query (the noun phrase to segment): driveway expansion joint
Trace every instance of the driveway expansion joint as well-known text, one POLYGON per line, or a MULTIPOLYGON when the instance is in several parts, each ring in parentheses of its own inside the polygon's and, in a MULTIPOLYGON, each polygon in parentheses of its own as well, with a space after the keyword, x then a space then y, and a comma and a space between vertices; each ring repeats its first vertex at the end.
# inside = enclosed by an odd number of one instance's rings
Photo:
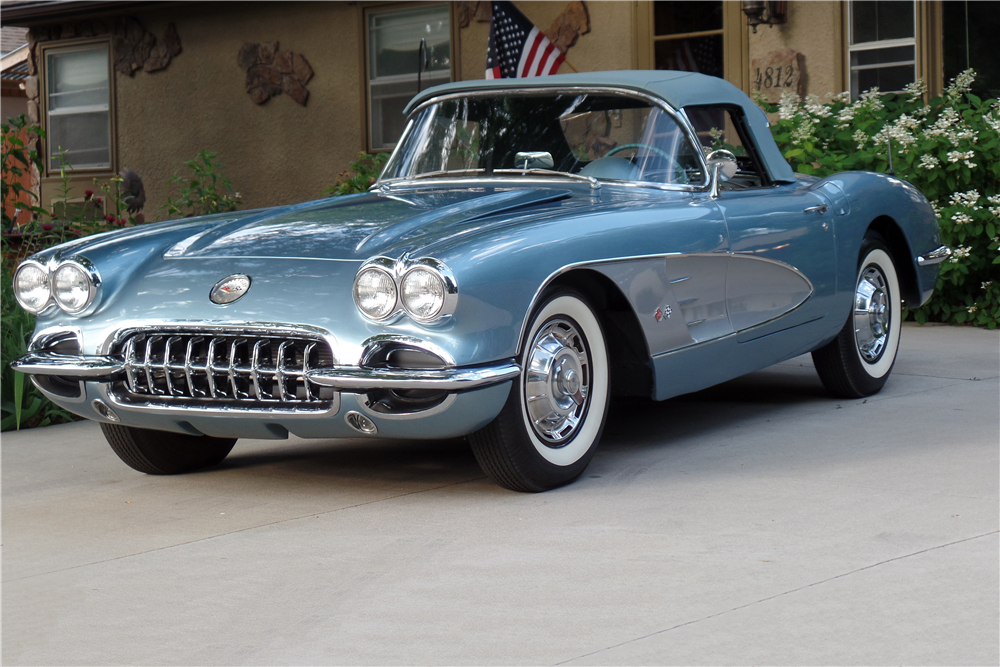
POLYGON ((659 635, 684 627, 721 616, 811 588, 890 563, 902 560, 952 546, 999 534, 1000 530, 996 530, 931 547, 885 560, 786 591, 723 611, 679 624, 653 632, 556 663, 552 666, 566 665, 575 661, 659 635))

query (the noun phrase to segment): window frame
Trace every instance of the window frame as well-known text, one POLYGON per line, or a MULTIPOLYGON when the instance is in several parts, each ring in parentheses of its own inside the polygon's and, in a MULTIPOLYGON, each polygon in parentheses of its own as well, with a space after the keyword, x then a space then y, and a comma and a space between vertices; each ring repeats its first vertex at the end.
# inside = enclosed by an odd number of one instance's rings
POLYGON ((388 4, 379 2, 367 5, 362 8, 360 26, 363 48, 361 73, 363 94, 363 121, 366 149, 370 154, 390 153, 395 149, 395 145, 389 148, 373 146, 373 115, 371 91, 371 32, 369 28, 370 15, 374 14, 437 6, 447 6, 449 18, 449 35, 451 56, 450 71, 450 82, 458 81, 460 77, 460 48, 458 28, 456 24, 455 3, 451 2, 404 2, 388 4))
POLYGON ((49 180, 59 176, 62 167, 51 164, 51 153, 49 143, 51 135, 49 124, 49 87, 48 54, 54 51, 64 51, 83 50, 91 46, 105 45, 107 49, 108 81, 108 137, 109 165, 105 167, 75 168, 66 171, 75 178, 117 173, 116 87, 116 79, 113 65, 114 59, 113 44, 110 36, 53 41, 39 44, 37 59, 39 75, 39 123, 46 134, 43 144, 44 149, 43 178, 49 180))
MULTIPOLYGON (((728 0, 723 2, 723 23, 722 27, 723 49, 723 78, 742 90, 748 91, 750 84, 749 34, 747 19, 741 8, 741 3, 728 0)), ((655 70, 655 9, 654 0, 633 0, 633 48, 632 57, 633 69, 648 70, 655 70)))
POLYGON ((727 113, 727 119, 732 125, 743 146, 752 162, 757 175, 761 182, 759 186, 753 186, 746 188, 754 190, 773 187, 775 185, 770 176, 756 144, 748 128, 744 109, 738 105, 730 104, 693 104, 683 107, 681 111, 694 131, 700 149, 701 145, 697 130, 687 114, 688 109, 696 110, 705 109, 720 109, 727 113))
MULTIPOLYGON (((855 93, 852 88, 852 75, 855 70, 863 70, 912 64, 914 73, 914 80, 923 78, 921 38, 923 19, 916 0, 905 0, 912 2, 913 12, 913 37, 889 40, 853 43, 853 0, 846 0, 843 14, 844 18, 843 30, 845 42, 844 55, 844 90, 849 91, 853 99, 858 97, 863 91, 859 90, 855 93), (901 61, 852 67, 851 60, 853 53, 860 51, 898 47, 903 46, 913 46, 913 62, 907 61, 901 61)), ((879 91, 883 93, 893 93, 901 91, 879 91)))

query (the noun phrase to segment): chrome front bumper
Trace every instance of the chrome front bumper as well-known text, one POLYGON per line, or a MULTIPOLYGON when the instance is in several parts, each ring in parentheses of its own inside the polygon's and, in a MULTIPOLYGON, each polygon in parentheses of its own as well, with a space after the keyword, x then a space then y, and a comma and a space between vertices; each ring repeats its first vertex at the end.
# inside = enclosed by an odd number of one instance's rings
MULTIPOLYGON (((378 389, 422 389, 457 392, 488 387, 511 380, 521 374, 521 369, 513 359, 482 366, 433 369, 370 368, 346 366, 310 369, 305 376, 316 384, 347 392, 362 392, 378 389)), ((85 381, 110 380, 125 373, 126 361, 113 356, 85 356, 60 354, 48 351, 35 351, 27 354, 12 362, 10 367, 25 374, 56 376, 85 381)))

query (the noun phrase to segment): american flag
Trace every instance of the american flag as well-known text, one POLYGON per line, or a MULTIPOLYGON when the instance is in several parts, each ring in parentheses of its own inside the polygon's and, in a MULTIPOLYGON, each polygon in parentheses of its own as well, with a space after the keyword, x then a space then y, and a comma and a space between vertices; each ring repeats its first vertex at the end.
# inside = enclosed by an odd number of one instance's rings
POLYGON ((527 77, 554 74, 566 58, 563 53, 509 1, 497 1, 492 3, 492 16, 489 39, 486 72, 485 77, 489 79, 527 77))

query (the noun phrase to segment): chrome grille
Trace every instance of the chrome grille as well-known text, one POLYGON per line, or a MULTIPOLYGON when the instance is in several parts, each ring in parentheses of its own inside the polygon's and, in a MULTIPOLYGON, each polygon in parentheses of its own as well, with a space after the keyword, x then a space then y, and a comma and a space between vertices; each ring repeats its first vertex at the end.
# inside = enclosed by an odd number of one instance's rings
POLYGON ((311 369, 333 366, 333 354, 325 340, 282 336, 239 335, 193 332, 136 332, 127 337, 114 350, 125 359, 125 378, 119 388, 127 392, 122 398, 148 402, 150 397, 173 403, 223 403, 297 409, 326 409, 334 398, 334 390, 311 383, 306 376, 311 369))

